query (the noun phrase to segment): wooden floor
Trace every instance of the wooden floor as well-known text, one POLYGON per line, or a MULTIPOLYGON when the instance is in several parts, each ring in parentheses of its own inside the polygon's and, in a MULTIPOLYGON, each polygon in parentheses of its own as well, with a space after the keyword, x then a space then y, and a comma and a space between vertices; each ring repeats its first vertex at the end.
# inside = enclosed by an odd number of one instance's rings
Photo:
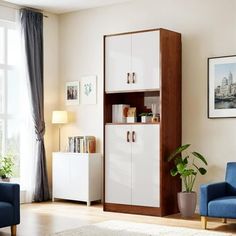
MULTIPOLYGON (((21 224, 17 228, 17 236, 43 236, 50 235, 51 233, 74 228, 84 225, 110 220, 121 220, 154 224, 174 226, 181 226, 190 228, 201 229, 200 219, 198 215, 196 215, 191 219, 182 219, 180 215, 173 215, 166 217, 155 217, 135 215, 115 213, 103 212, 101 205, 93 205, 88 208, 85 204, 72 202, 53 202, 55 203, 31 204, 25 204, 21 206, 21 224)), ((236 235, 236 220, 230 220, 228 224, 221 223, 221 220, 211 218, 208 224, 208 229, 220 232, 230 232, 236 235)), ((10 227, 0 229, 0 236, 10 236, 10 227)))

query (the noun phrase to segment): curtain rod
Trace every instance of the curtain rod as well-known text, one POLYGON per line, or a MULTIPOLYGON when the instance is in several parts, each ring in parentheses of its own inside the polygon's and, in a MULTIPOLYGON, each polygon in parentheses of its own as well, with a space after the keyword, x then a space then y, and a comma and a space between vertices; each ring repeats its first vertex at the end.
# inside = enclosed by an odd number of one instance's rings
POLYGON ((9 8, 17 10, 21 10, 19 9, 23 8, 34 11, 42 13, 43 15, 43 17, 48 18, 48 16, 44 14, 43 14, 43 10, 37 9, 30 7, 16 5, 10 4, 12 5, 4 4, 0 2, 0 6, 9 8))

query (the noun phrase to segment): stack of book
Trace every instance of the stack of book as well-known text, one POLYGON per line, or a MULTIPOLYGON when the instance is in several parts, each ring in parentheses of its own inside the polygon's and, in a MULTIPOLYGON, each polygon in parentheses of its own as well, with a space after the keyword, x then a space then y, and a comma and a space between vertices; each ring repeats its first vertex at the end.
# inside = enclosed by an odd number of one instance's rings
POLYGON ((96 153, 96 138, 93 136, 77 136, 73 137, 69 137, 68 140, 69 144, 68 149, 69 152, 84 153, 96 153))

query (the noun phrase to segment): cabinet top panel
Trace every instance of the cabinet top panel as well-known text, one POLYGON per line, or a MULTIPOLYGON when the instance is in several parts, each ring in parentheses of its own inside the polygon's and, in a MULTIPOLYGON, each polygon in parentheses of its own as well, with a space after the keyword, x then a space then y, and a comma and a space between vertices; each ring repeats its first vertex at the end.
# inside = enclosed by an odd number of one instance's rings
POLYGON ((112 34, 104 35, 104 37, 108 37, 121 35, 132 34, 136 34, 145 32, 156 31, 166 31, 175 33, 180 34, 180 33, 170 30, 161 28, 153 28, 155 29, 150 29, 135 31, 126 32, 120 33, 116 33, 112 34))
POLYGON ((60 157, 70 157, 83 158, 88 157, 86 158, 97 157, 101 157, 101 154, 99 153, 83 153, 67 152, 53 152, 53 156, 60 157))
POLYGON ((104 125, 158 125, 161 123, 159 122, 150 122, 146 123, 142 122, 136 122, 134 123, 107 123, 104 125))

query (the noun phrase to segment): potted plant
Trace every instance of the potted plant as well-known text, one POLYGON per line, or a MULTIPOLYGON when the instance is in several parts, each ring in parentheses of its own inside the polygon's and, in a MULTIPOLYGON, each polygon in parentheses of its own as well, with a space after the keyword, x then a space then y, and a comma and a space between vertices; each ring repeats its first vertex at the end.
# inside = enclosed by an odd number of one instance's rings
POLYGON ((11 177, 13 176, 13 173, 14 163, 12 155, 8 155, 10 154, 7 155, 0 158, 0 176, 2 180, 2 181, 9 182, 11 177))
POLYGON ((138 116, 141 116, 141 122, 143 123, 147 123, 152 121, 152 116, 153 116, 152 112, 147 113, 149 112, 145 113, 142 113, 138 116))
POLYGON ((196 203, 197 199, 196 192, 193 191, 194 184, 198 173, 205 175, 207 171, 204 167, 200 166, 199 168, 199 164, 207 165, 207 162, 204 156, 199 153, 194 151, 195 152, 186 153, 186 155, 180 155, 189 148, 190 144, 186 144, 177 148, 172 152, 168 158, 168 162, 174 160, 175 166, 170 170, 170 174, 173 176, 179 175, 184 185, 185 191, 178 193, 178 205, 180 212, 183 217, 190 217, 194 214, 196 207, 196 203))

